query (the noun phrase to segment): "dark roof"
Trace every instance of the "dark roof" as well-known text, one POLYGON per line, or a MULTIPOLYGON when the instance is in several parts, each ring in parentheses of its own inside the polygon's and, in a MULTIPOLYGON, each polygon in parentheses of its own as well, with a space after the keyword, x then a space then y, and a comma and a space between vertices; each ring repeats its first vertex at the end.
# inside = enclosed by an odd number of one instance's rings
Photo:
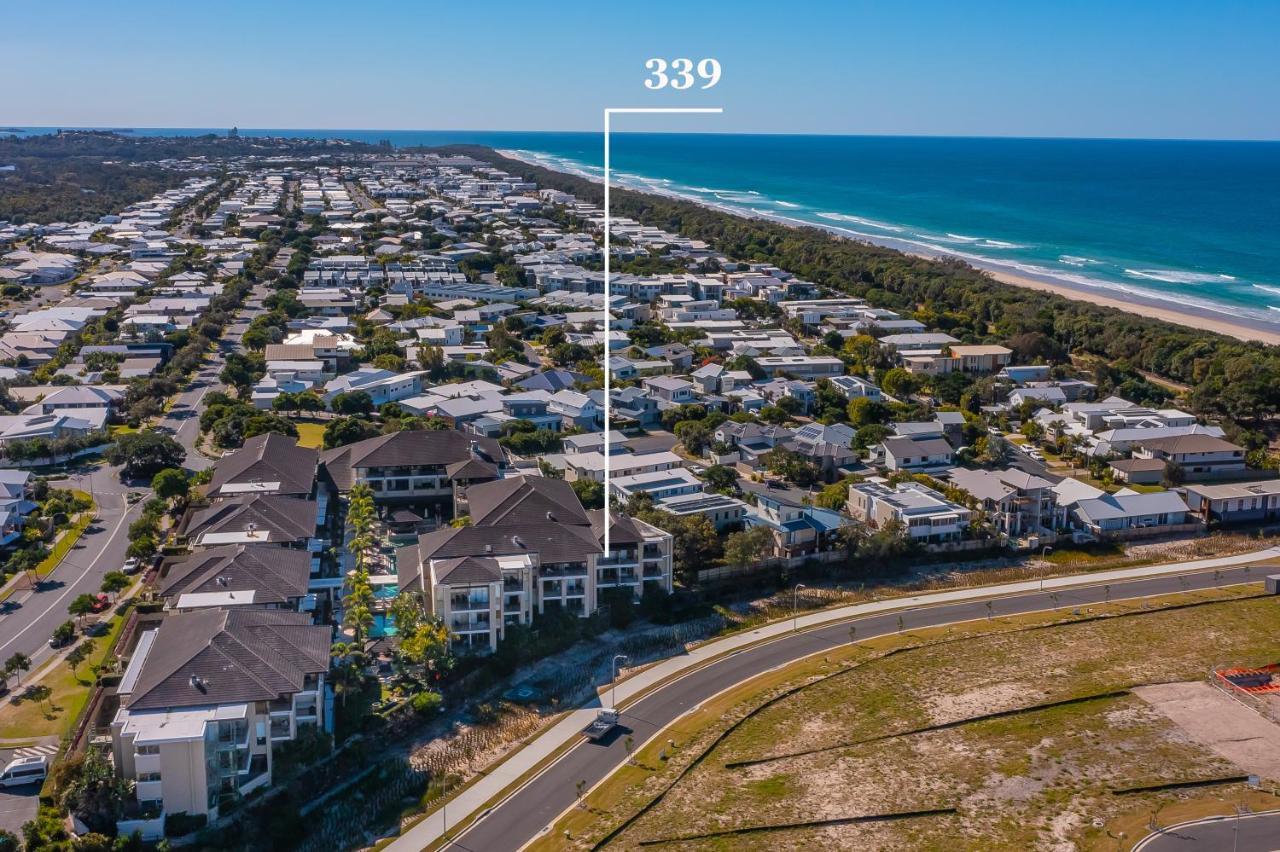
POLYGON ((529 523, 508 523, 486 526, 447 527, 419 536, 417 557, 421 564, 431 559, 446 559, 472 555, 504 555, 536 553, 541 563, 581 562, 602 549, 589 525, 563 525, 545 521, 529 523))
POLYGON ((302 495, 309 494, 313 488, 319 455, 316 450, 299 446, 294 439, 275 433, 266 433, 246 440, 241 448, 215 463, 207 494, 212 497, 227 496, 219 493, 228 484, 280 483, 279 487, 267 493, 302 495))
POLYGON ((228 545, 200 551, 170 566, 160 586, 160 596, 168 598, 189 593, 255 591, 254 604, 286 603, 291 599, 306 596, 310 577, 311 555, 304 550, 258 545, 228 545))
POLYGON ((562 525, 589 525, 590 521, 583 509, 577 496, 567 481, 542 477, 514 477, 472 486, 466 492, 472 523, 478 526, 502 523, 552 523, 562 525))
POLYGON ((476 458, 468 458, 463 460, 446 465, 446 473, 451 480, 493 480, 498 478, 498 470, 496 464, 476 458))
POLYGON ((339 490, 349 491, 355 481, 353 470, 357 468, 446 465, 475 458, 472 452, 473 443, 480 459, 496 465, 503 459, 501 448, 495 440, 481 436, 467 435, 451 430, 412 430, 383 435, 320 453, 320 459, 339 490))
POLYGON ((1114 460, 1110 462, 1110 466, 1115 469, 1124 472, 1164 471, 1167 463, 1161 459, 1139 459, 1124 459, 1114 460))
POLYGON ((435 575, 438 582, 454 585, 468 583, 478 584, 483 583, 502 582, 502 571, 497 561, 492 558, 471 556, 461 558, 440 560, 435 565, 435 575))
POLYGON ((1190 453, 1225 452, 1243 452, 1244 448, 1224 439, 1205 434, 1188 434, 1184 435, 1140 440, 1138 443, 1145 448, 1170 455, 1190 453))
MULTIPOLYGON (((612 523, 610 531, 610 545, 621 544, 641 544, 644 540, 644 536, 634 520, 627 515, 612 511, 612 523)), ((598 541, 603 541, 604 533, 604 510, 592 510, 589 514, 592 530, 598 541)))
POLYGON ((244 532, 252 528, 263 543, 290 542, 308 538, 314 535, 316 527, 317 502, 295 497, 254 494, 220 501, 206 508, 195 510, 186 518, 185 533, 192 540, 211 533, 244 532))
POLYGON ((244 609, 208 609, 170 615, 161 623, 126 705, 131 710, 159 709, 271 700, 302 690, 306 675, 328 671, 331 627, 313 624, 309 614, 278 610, 244 609))

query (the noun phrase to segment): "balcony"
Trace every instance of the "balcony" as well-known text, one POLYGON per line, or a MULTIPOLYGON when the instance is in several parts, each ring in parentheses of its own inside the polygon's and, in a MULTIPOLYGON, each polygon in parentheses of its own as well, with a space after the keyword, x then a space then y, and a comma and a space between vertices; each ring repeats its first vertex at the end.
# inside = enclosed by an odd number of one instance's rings
POLYGON ((453 612, 487 612, 490 607, 490 601, 488 597, 452 596, 450 600, 450 607, 453 612))
POLYGON ((273 741, 292 738, 292 722, 289 715, 271 716, 270 729, 270 736, 273 741))

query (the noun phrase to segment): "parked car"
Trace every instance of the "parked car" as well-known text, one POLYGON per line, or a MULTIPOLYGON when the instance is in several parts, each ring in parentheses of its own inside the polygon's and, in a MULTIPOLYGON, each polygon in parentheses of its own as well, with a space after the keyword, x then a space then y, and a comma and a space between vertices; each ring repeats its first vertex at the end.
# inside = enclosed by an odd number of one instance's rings
POLYGON ((40 755, 16 758, 8 763, 0 774, 0 787, 22 786, 41 782, 48 776, 48 756, 40 755))
POLYGON ((111 606, 111 602, 107 594, 101 593, 94 597, 91 613, 100 613, 105 611, 111 606))
POLYGON ((134 557, 127 558, 122 566, 122 571, 126 574, 135 574, 140 568, 140 562, 138 558, 134 557))

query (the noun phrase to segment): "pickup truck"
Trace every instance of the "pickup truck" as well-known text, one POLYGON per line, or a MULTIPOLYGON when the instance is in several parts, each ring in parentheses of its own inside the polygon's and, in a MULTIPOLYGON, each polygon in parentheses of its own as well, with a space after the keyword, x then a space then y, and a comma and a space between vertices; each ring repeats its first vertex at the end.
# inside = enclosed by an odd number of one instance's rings
POLYGON ((598 712, 595 720, 582 731, 589 740, 595 741, 600 739, 608 733, 618 724, 619 716, 618 711, 612 708, 602 708, 598 712))

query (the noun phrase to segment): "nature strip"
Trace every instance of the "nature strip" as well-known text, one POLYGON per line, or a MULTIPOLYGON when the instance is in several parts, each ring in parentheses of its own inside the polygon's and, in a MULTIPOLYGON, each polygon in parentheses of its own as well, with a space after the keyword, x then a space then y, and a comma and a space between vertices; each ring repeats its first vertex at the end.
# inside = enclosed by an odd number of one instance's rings
POLYGON ((1249 781, 1249 775, 1235 775, 1206 779, 1145 785, 1113 789, 1109 792, 1114 795, 1124 795, 1175 790, 1202 787, 1226 785, 1236 783, 1243 783, 1249 781))
POLYGON ((744 768, 787 759, 824 753, 882 741, 957 728, 976 723, 1038 712, 1051 709, 1126 696, 1131 693, 1127 688, 1065 699, 985 714, 934 725, 816 748, 752 759, 729 762, 724 765, 726 769, 744 768))
POLYGON ((671 843, 686 842, 782 831, 882 822, 891 822, 926 817, 955 815, 958 811, 953 807, 926 810, 898 812, 792 823, 751 826, 700 834, 640 841, 637 846, 651 846, 671 843))
POLYGON ((706 759, 715 749, 744 723, 762 711, 803 690, 832 678, 859 670, 862 666, 887 659, 899 654, 922 649, 939 647, 959 642, 970 641, 981 636, 1004 636, 1116 618, 1128 617, 1200 607, 1205 605, 1232 602, 1272 596, 1265 592, 1238 597, 1191 602, 1161 607, 1108 614, 1101 614, 1068 620, 1027 626, 972 636, 956 636, 934 642, 922 643, 897 648, 795 686, 753 709, 719 735, 657 795, 592 846, 592 852, 600 850, 664 800, 666 795, 706 759))

